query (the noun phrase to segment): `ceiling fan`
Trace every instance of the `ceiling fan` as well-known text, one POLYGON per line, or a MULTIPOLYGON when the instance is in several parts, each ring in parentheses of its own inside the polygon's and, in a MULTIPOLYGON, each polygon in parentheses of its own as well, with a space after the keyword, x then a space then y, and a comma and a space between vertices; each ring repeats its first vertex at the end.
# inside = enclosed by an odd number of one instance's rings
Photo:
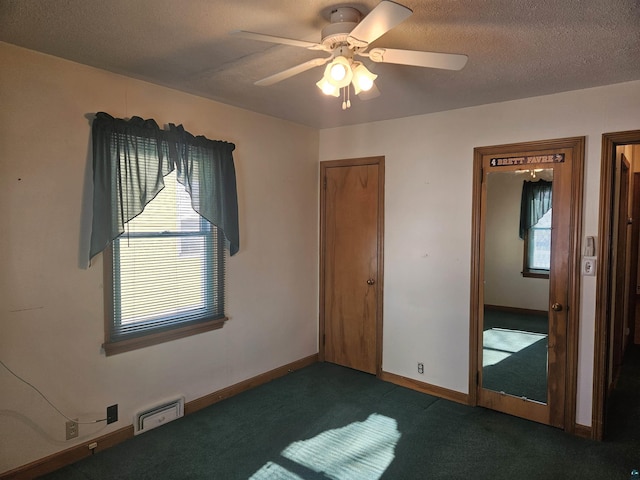
POLYGON ((367 15, 363 17, 361 12, 355 8, 346 6, 334 8, 330 16, 330 24, 322 29, 321 42, 317 43, 240 30, 231 32, 232 35, 250 39, 298 47, 331 53, 326 57, 316 58, 290 68, 257 81, 255 85, 268 86, 327 63, 322 79, 315 84, 326 94, 338 97, 343 94, 343 110, 350 107, 350 88, 352 84, 355 95, 372 98, 379 94, 374 82, 377 76, 368 70, 358 57, 367 58, 374 62, 453 70, 461 70, 467 62, 467 55, 383 48, 373 48, 367 51, 370 44, 403 21, 413 13, 411 9, 391 1, 383 0, 367 15))

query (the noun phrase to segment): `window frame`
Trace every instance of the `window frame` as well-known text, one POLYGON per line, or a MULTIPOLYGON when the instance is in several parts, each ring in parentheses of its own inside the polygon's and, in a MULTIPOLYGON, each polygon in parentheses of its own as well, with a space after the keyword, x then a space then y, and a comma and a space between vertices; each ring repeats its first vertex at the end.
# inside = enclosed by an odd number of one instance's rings
MULTIPOLYGON (((171 326, 161 325, 144 333, 134 334, 120 338, 114 338, 112 327, 115 323, 116 309, 114 292, 120 288, 115 279, 114 272, 117 267, 115 263, 115 256, 117 249, 116 243, 123 237, 119 237, 106 248, 103 253, 104 314, 104 342, 102 346, 107 356, 134 350, 222 328, 228 319, 225 314, 221 317, 184 320, 171 326)), ((222 290, 221 294, 224 299, 226 289, 225 274, 225 259, 226 253, 224 237, 222 231, 214 232, 216 227, 200 216, 201 230, 204 221, 209 233, 206 237, 207 248, 211 249, 210 253, 205 260, 208 270, 207 279, 210 291, 216 277, 220 277, 222 290), (217 255, 220 271, 215 270, 213 257, 217 255)), ((202 230, 195 233, 158 233, 130 234, 139 238, 176 237, 202 236, 202 230)))

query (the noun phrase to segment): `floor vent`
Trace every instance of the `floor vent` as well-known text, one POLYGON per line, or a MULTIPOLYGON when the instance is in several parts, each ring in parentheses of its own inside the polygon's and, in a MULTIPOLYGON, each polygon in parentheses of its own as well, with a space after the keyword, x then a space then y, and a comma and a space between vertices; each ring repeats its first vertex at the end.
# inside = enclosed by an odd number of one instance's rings
POLYGON ((184 415, 184 396, 179 398, 164 402, 151 408, 146 409, 135 414, 134 417, 134 434, 137 435, 145 432, 181 417, 184 415))

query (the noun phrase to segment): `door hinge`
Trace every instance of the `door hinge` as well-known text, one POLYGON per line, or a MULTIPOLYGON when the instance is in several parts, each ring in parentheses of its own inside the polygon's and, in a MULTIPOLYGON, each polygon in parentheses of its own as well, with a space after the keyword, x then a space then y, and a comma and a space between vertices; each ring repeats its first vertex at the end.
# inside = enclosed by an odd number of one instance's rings
POLYGON ((476 373, 476 386, 480 385, 479 384, 479 376, 480 372, 478 370, 476 373))
POLYGON ((484 181, 484 169, 482 166, 480 169, 480 176, 481 178, 480 179, 482 184, 484 181))
POLYGON ((324 347, 326 344, 326 334, 323 334, 323 336, 322 341, 324 347))
POLYGON ((323 182, 323 186, 325 190, 327 187, 327 177, 325 175, 323 182))

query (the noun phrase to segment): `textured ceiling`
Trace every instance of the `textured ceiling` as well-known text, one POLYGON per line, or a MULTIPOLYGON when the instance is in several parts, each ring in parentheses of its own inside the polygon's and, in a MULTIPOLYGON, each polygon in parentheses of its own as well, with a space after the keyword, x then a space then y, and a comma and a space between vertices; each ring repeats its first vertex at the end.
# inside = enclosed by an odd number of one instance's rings
POLYGON ((333 7, 350 5, 367 14, 379 0, 348 2, 332 0, 55 0, 0 0, 0 40, 24 47, 206 97, 213 100, 319 128, 383 120, 640 79, 640 0, 399 0, 414 11, 413 15, 371 45, 392 48, 466 54, 470 60, 461 72, 376 63, 369 68, 378 74, 379 97, 364 101, 352 95, 352 108, 343 112, 340 99, 323 96, 315 85, 323 70, 318 67, 269 87, 257 87, 252 82, 326 53, 229 36, 230 31, 240 29, 317 42, 333 7))

